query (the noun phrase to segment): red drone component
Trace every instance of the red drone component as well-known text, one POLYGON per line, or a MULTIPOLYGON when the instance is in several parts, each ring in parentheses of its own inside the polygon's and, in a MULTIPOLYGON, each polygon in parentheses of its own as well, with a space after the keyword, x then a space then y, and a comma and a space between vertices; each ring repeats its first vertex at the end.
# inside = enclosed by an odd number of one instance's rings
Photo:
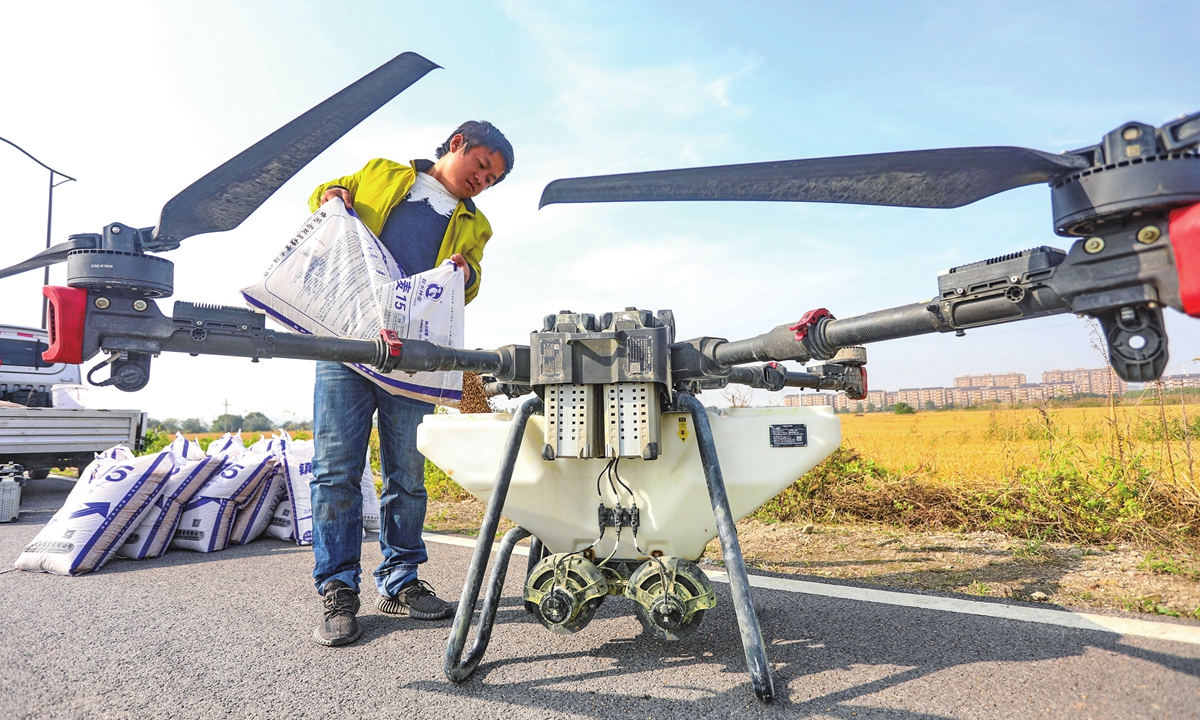
POLYGON ((380 330, 380 335, 383 341, 388 347, 389 356, 394 357, 398 357, 401 355, 402 345, 401 339, 397 332, 390 329, 385 328, 380 330))
POLYGON ((1200 317, 1200 203, 1189 207, 1173 210, 1169 216, 1169 234, 1174 253, 1178 275, 1180 295, 1185 312, 1192 317, 1200 317))
POLYGON ((49 348, 43 354, 43 359, 49 363, 78 364, 84 362, 82 357, 87 301, 87 293, 86 289, 54 286, 44 286, 42 290, 44 296, 48 299, 47 324, 49 339, 49 348))
POLYGON ((826 308, 818 308, 807 312, 801 317, 798 323, 789 327, 789 329, 795 331, 795 340, 799 342, 803 341, 811 327, 817 324, 821 319, 826 318, 834 319, 832 315, 826 308))

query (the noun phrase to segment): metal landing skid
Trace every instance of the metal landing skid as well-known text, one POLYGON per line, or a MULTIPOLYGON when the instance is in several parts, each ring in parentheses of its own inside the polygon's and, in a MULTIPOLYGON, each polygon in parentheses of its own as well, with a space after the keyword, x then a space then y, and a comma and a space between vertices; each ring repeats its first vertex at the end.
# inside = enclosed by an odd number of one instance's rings
MULTIPOLYGON (((483 576, 491 550, 528 419, 542 408, 542 401, 534 397, 522 404, 514 417, 505 445, 495 487, 490 497, 451 630, 444 661, 445 674, 452 682, 461 683, 474 673, 489 644, 512 552, 519 541, 530 536, 529 531, 519 527, 509 531, 503 538, 494 561, 474 641, 469 653, 464 654, 472 617, 483 583, 483 576)), ((755 694, 762 703, 771 703, 775 694, 762 636, 752 601, 747 574, 705 408, 694 396, 681 393, 677 397, 678 406, 692 417, 723 553, 748 668, 755 694)), ((530 571, 541 555, 541 544, 535 537, 529 564, 530 571)))

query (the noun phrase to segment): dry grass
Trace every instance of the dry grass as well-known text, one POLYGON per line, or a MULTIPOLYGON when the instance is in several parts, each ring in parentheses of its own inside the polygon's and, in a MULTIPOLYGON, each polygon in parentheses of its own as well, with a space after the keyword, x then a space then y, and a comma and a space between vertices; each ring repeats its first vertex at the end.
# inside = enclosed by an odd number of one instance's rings
POLYGON ((754 517, 769 522, 876 522, 916 529, 969 531, 994 530, 1021 537, 1089 543, 1128 540, 1159 546, 1196 546, 1200 535, 1200 496, 1195 479, 1194 440, 1200 429, 1195 407, 1155 405, 1143 407, 1001 409, 920 413, 913 415, 875 414, 843 417, 844 447, 757 512, 754 517))
POLYGON ((1095 467, 1113 460, 1126 463, 1135 461, 1170 479, 1195 487, 1196 462, 1189 462, 1190 451, 1200 453, 1199 407, 1149 405, 1141 407, 1106 407, 1054 409, 1030 408, 932 412, 903 415, 884 413, 842 416, 844 445, 896 473, 928 482, 991 486, 1011 480, 1024 468, 1044 466, 1051 455, 1069 445, 1077 451, 1077 462, 1095 467), (1187 411, 1191 433, 1184 439, 1182 414, 1187 411), (1163 434, 1170 436, 1169 449, 1163 434), (1166 413, 1166 433, 1162 422, 1166 413))

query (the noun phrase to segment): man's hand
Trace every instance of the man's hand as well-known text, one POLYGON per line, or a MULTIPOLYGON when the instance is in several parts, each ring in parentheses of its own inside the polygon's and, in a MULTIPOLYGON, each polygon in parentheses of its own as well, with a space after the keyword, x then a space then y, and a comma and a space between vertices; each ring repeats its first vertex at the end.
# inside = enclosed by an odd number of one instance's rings
POLYGON ((321 204, 324 204, 334 198, 338 198, 342 200, 347 210, 353 210, 353 198, 350 192, 344 188, 336 187, 338 188, 331 188, 322 195, 321 204))
POLYGON ((462 254, 455 253, 451 256, 450 260, 460 269, 464 270, 464 284, 469 284, 472 276, 472 270, 462 254))

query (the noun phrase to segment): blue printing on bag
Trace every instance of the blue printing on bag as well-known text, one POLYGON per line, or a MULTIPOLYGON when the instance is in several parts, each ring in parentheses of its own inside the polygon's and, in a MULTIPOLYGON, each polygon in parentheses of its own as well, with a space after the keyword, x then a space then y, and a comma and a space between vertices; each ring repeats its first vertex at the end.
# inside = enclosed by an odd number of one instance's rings
MULTIPOLYGON (((136 497, 158 466, 169 453, 163 451, 130 488, 93 533, 91 537, 69 568, 72 574, 83 565, 94 549, 97 542, 108 527, 120 516, 122 511, 132 499, 136 497)), ((121 540, 134 522, 140 518, 147 508, 157 498, 157 488, 148 495, 139 508, 127 518, 125 524, 115 536, 118 541, 101 551, 99 557, 85 571, 94 569, 103 565, 111 554, 119 547, 121 540)))

